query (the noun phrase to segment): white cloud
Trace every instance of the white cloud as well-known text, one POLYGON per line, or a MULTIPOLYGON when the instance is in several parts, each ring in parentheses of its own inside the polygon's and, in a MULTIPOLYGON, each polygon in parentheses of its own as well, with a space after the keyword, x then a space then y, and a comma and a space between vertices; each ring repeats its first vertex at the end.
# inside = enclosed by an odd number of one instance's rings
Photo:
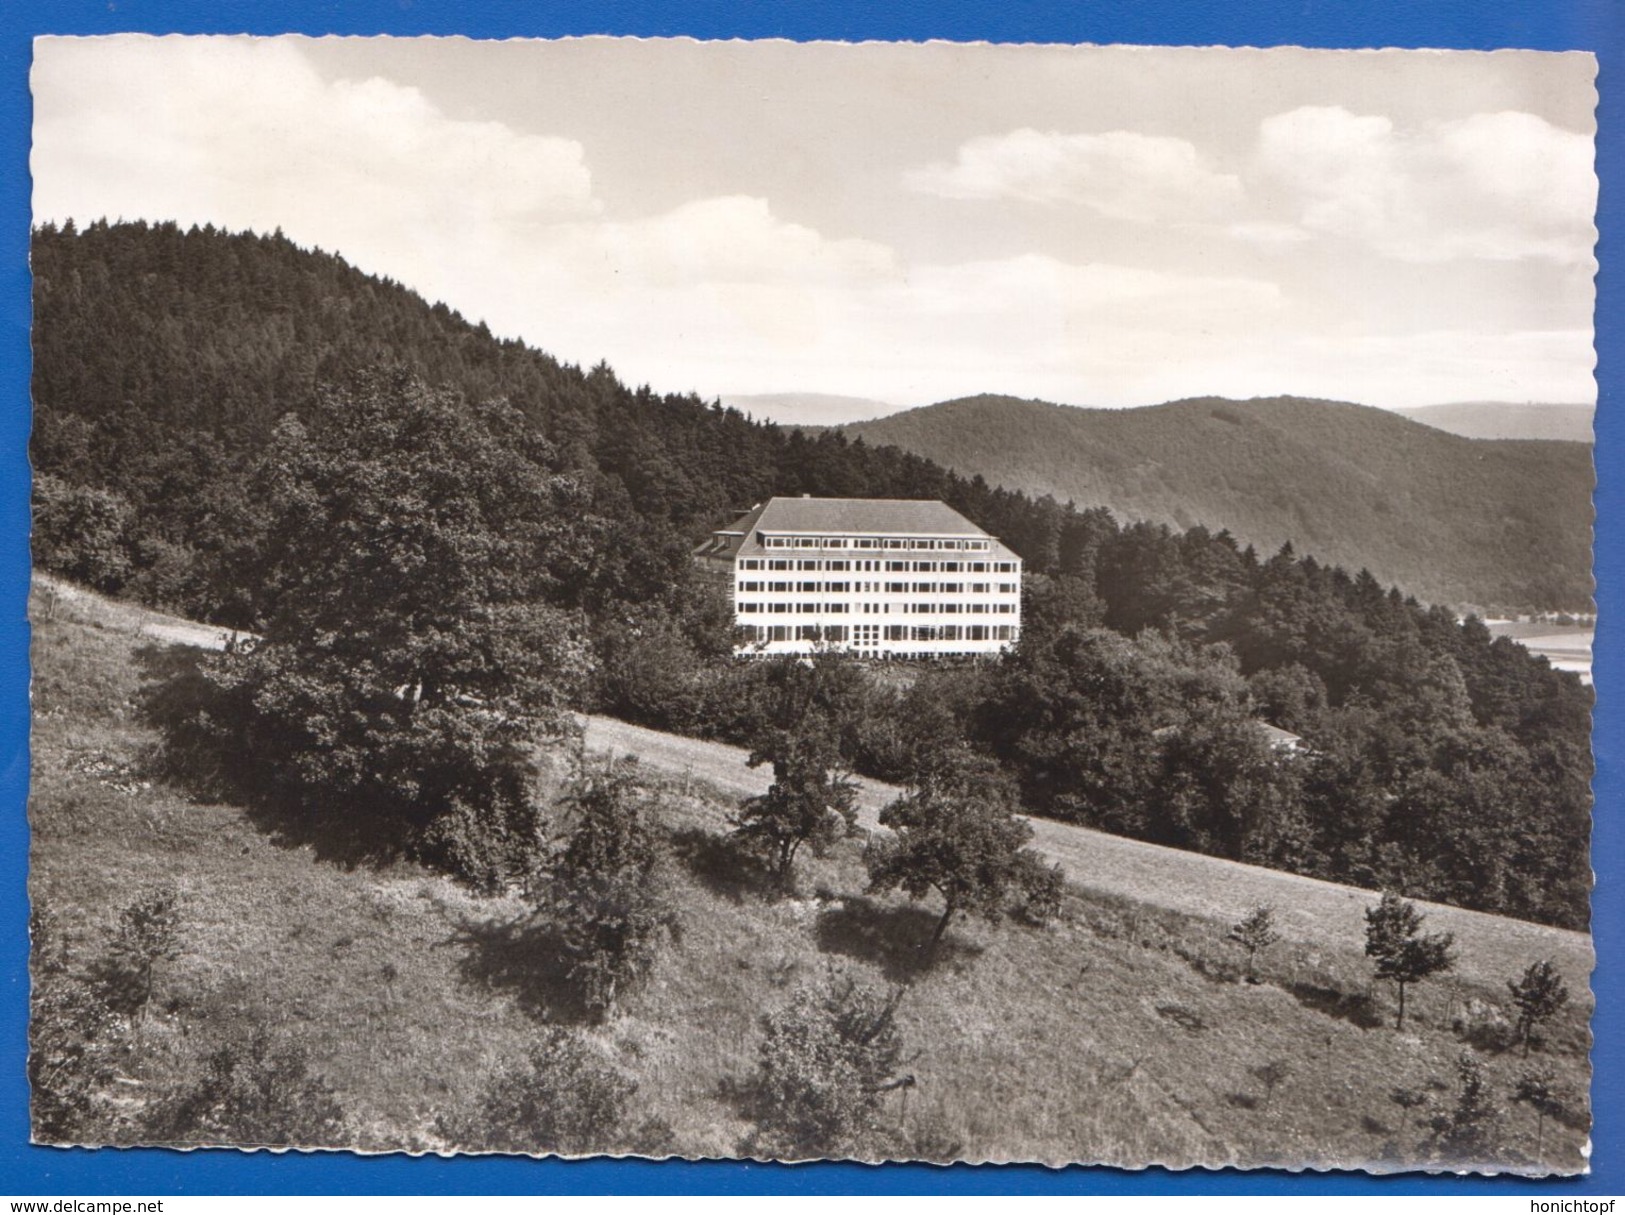
POLYGON ((604 273, 657 285, 775 281, 802 283, 860 283, 899 274, 895 253, 885 245, 861 239, 828 239, 813 229, 777 218, 766 199, 738 196, 697 199, 660 215, 627 221, 602 221, 564 226, 549 236, 549 256, 579 273, 604 273))
MULTIPOLYGON (((287 232, 575 363, 607 358, 627 380, 704 393, 823 391, 917 403, 989 389, 1085 404, 1137 404, 1186 395, 1290 392, 1389 403, 1481 398, 1590 399, 1588 335, 1520 332, 1512 309, 1494 315, 1491 333, 1416 313, 1422 333, 1394 339, 1339 325, 1336 304, 1308 308, 1287 289, 1297 251, 1316 241, 1348 267, 1352 297, 1368 299, 1383 275, 1370 249, 1408 260, 1589 256, 1594 189, 1589 142, 1525 114, 1493 114, 1411 130, 1337 109, 1298 110, 1269 119, 1247 164, 1219 168, 1186 140, 1124 132, 1067 136, 1026 130, 964 142, 955 160, 911 173, 916 190, 968 199, 1017 199, 1183 229, 1180 239, 1211 254, 1184 272, 1062 259, 1042 233, 1074 224, 1067 213, 1041 217, 1027 254, 967 261, 974 240, 920 223, 915 257, 856 234, 824 232, 800 219, 821 200, 740 193, 758 186, 694 173, 695 198, 650 215, 604 206, 594 194, 587 147, 572 138, 450 116, 418 90, 385 79, 325 80, 291 40, 113 38, 41 40, 35 61, 35 199, 38 218, 142 217, 287 232)), ((1094 257, 1130 262, 1163 235, 1117 227, 1094 257)), ((874 209, 919 207, 919 197, 893 189, 874 209)), ((722 126, 702 138, 724 140, 739 134, 722 126)), ((889 144, 856 149, 884 160, 889 144)))
POLYGON ((431 294, 451 284, 460 247, 503 239, 528 226, 588 215, 596 210, 582 147, 576 141, 445 116, 417 90, 380 79, 325 82, 292 43, 277 40, 121 37, 106 39, 41 39, 32 78, 37 117, 32 157, 36 218, 144 217, 267 231, 280 227, 296 240, 340 251, 360 266, 398 277, 431 294))
POLYGON ((1597 189, 1591 138, 1555 127, 1537 116, 1513 111, 1486 113, 1402 130, 1382 116, 1357 115, 1339 107, 1305 107, 1268 118, 1261 126, 1255 172, 1282 193, 1292 221, 1303 232, 1359 241, 1392 258, 1416 262, 1440 262, 1460 258, 1503 260, 1542 258, 1577 264, 1591 259, 1597 189))
POLYGON ((915 190, 952 199, 1018 199, 1037 203, 1081 205, 1118 220, 1188 222, 1224 216, 1241 202, 1244 192, 1239 178, 1212 169, 1192 143, 1181 139, 1119 130, 1096 134, 1069 134, 1024 128, 1003 135, 972 138, 959 148, 953 165, 937 163, 910 171, 904 180, 915 190))

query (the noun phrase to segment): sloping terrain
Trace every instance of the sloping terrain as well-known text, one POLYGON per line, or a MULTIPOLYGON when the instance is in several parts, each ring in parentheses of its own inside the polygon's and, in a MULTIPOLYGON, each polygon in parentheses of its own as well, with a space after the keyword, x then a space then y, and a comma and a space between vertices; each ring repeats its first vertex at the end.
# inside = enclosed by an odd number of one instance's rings
POLYGON ((890 444, 1006 488, 1109 509, 1121 518, 1224 530, 1271 553, 1286 542, 1320 560, 1370 572, 1425 600, 1484 606, 1584 605, 1589 598, 1593 471, 1588 447, 1575 443, 1469 440, 1374 408, 1285 397, 1245 401, 1198 399, 1133 410, 1082 409, 1004 397, 980 395, 841 428, 871 444, 890 444))
MULTIPOLYGON (((915 1086, 888 1099, 884 1112, 927 1156, 970 1159, 1402 1169, 1442 1163, 1438 1123, 1457 1104, 1456 1060, 1469 1048, 1482 1060, 1491 1110, 1489 1151, 1476 1163, 1497 1169, 1574 1171, 1584 1167, 1589 942, 1572 934, 1431 907, 1428 924, 1459 933, 1458 971, 1412 989, 1405 1032, 1392 1029, 1392 992, 1372 981, 1357 939, 1367 894, 1070 830, 1039 841, 1078 868, 1059 922, 1039 931, 1012 923, 956 923, 936 967, 919 967, 933 906, 867 895, 858 840, 800 863, 800 891, 784 898, 755 887, 721 844, 728 813, 762 775, 735 764, 740 754, 594 721, 588 745, 636 752, 670 855, 668 875, 681 929, 646 982, 607 1024, 580 1029, 594 1054, 638 1085, 633 1111, 671 1127, 670 1150, 689 1157, 740 1154, 753 1125, 737 1094, 758 1058, 761 1013, 834 968, 873 985, 907 984, 899 1015, 915 1086), (1555 958, 1577 994, 1530 1061, 1508 1046, 1502 979, 1538 957, 1555 958), (1262 899, 1274 902, 1287 938, 1260 953, 1257 985, 1240 982, 1243 954, 1224 939, 1228 925, 1262 899), (1567 1113, 1543 1120, 1509 1099, 1518 1076, 1545 1063, 1568 1094, 1567 1113)), ((35 594, 31 893, 39 939, 72 941, 65 974, 35 972, 36 1012, 51 1029, 55 986, 93 967, 132 902, 162 887, 177 892, 178 950, 155 970, 153 1010, 123 1026, 117 1072, 87 1083, 92 1097, 127 1120, 209 1066, 211 1054, 253 1023, 277 1050, 296 1051, 344 1111, 342 1142, 373 1149, 448 1150, 441 1115, 477 1112, 483 1080, 524 1057, 559 1008, 558 978, 539 965, 526 935, 526 904, 516 896, 481 897, 409 862, 339 863, 319 843, 237 806, 190 797, 145 770, 156 736, 142 708, 149 690, 202 653, 164 640, 98 597, 35 594)), ((872 786, 865 801, 870 814, 887 790, 872 786)))

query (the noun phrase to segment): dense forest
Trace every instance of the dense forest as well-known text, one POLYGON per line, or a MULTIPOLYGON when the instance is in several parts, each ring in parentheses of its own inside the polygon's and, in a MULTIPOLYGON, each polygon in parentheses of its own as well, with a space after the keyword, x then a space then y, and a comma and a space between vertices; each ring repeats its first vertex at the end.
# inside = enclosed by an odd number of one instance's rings
POLYGON ((1505 610, 1585 610, 1590 602, 1591 455, 1585 443, 1466 439, 1383 410, 1345 403, 1285 397, 1241 401, 1207 398, 1127 410, 1087 409, 984 395, 843 426, 847 436, 896 446, 1005 487, 1082 502, 1109 504, 1120 519, 1224 528, 1270 552, 1289 542, 1327 562, 1371 571, 1425 600, 1505 610))
MULTIPOLYGON (((462 774, 443 787, 377 779, 364 756, 403 741, 390 723, 407 719, 476 758, 512 740, 468 732, 469 710, 513 694, 549 719, 566 702, 672 729, 748 741, 773 677, 770 664, 733 661, 726 606, 692 572, 688 551, 710 529, 770 494, 940 498, 1010 544, 1028 563, 1023 643, 1003 662, 885 670, 832 661, 819 717, 839 725, 844 763, 916 783, 922 758, 960 744, 1003 768, 1031 811, 1189 849, 1577 928, 1588 923, 1589 689, 1481 625, 1290 549, 1263 556, 1222 530, 1118 523, 1105 502, 1081 507, 995 488, 889 446, 778 429, 717 405, 621 385, 607 365, 585 371, 489 333, 395 285, 279 237, 100 222, 85 229, 45 227, 34 233, 36 553, 41 565, 113 593, 268 637, 235 685, 309 717, 318 666, 327 664, 335 688, 368 666, 376 711, 339 740, 360 756, 346 779, 378 803, 410 803, 412 828, 456 851, 447 816, 483 813, 462 774), (1300 750, 1274 748, 1257 727, 1264 719, 1303 736, 1300 750), (397 657, 416 673, 408 681, 386 674, 397 657), (411 605, 410 619, 377 611, 392 602, 411 605)), ((252 729, 244 736, 291 772, 315 753, 305 743, 252 729)), ((519 792, 495 797, 510 818, 519 792)))

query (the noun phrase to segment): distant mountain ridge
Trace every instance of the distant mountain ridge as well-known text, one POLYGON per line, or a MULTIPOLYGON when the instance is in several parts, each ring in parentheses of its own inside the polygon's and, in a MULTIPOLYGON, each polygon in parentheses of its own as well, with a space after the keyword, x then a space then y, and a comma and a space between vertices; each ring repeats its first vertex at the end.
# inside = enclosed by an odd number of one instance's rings
POLYGON ((1585 602, 1590 592, 1593 467, 1584 443, 1467 439, 1378 408, 1288 397, 1238 401, 1207 397, 1130 410, 1086 409, 984 394, 841 427, 849 437, 898 447, 1003 487, 1111 509, 1119 518, 1223 530, 1271 552, 1287 542, 1319 559, 1370 572, 1429 600, 1486 607, 1585 602))
POLYGON ((898 412, 898 405, 873 399, 832 394, 791 392, 760 394, 724 394, 719 398, 724 407, 736 409, 750 416, 788 427, 800 427, 812 430, 890 415, 898 412))
POLYGON ((1585 404, 1478 401, 1400 408, 1393 411, 1418 422, 1464 437, 1482 439, 1550 440, 1589 443, 1593 441, 1594 406, 1585 404))

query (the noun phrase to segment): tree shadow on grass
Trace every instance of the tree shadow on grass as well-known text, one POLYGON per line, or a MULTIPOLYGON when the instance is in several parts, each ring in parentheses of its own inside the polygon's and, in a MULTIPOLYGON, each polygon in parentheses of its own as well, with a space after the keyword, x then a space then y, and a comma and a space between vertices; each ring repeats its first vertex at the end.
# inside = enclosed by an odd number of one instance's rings
POLYGON ((580 989, 570 976, 571 960, 558 933, 549 923, 527 914, 502 922, 468 920, 448 943, 465 949, 457 967, 463 982, 490 992, 511 994, 520 1010, 530 1017, 553 1024, 576 1025, 593 1023, 596 1019, 582 999, 580 989))
POLYGON ((1385 1020, 1370 995, 1363 993, 1347 993, 1338 988, 1325 986, 1305 981, 1288 984, 1285 989, 1303 1007, 1350 1023, 1361 1029, 1381 1028, 1385 1020))
POLYGON ((939 916, 918 905, 885 905, 863 896, 848 895, 819 914, 816 929, 817 946, 824 952, 835 953, 877 965, 889 982, 908 983, 930 969, 967 961, 983 953, 982 947, 955 939, 951 928, 938 945, 934 957, 930 952, 930 940, 939 916))
POLYGON ((318 859, 349 869, 401 860, 408 826, 398 821, 385 821, 354 806, 337 803, 318 807, 292 797, 255 773, 249 757, 234 752, 226 741, 230 734, 220 726, 232 712, 226 693, 203 673, 207 652, 183 646, 156 643, 138 648, 134 655, 143 679, 136 709, 142 721, 159 732, 161 741, 144 763, 147 775, 169 784, 196 802, 225 802, 240 806, 251 824, 277 846, 289 849, 309 848, 318 859))
POLYGON ((743 851, 729 838, 700 828, 686 828, 672 835, 672 852, 695 879, 712 894, 739 905, 754 896, 769 896, 779 891, 778 885, 759 859, 743 851))

